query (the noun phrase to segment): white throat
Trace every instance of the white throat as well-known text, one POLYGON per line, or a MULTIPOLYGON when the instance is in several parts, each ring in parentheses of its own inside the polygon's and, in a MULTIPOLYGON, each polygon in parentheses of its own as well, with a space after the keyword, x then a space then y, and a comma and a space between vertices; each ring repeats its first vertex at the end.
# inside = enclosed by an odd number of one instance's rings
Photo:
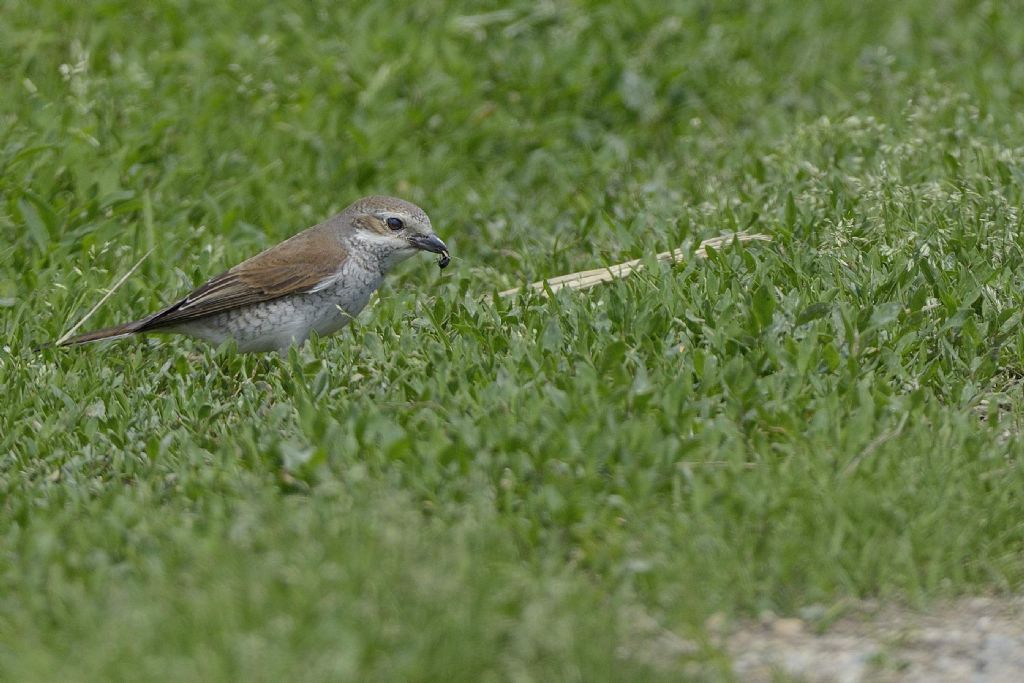
POLYGON ((399 263, 412 256, 416 249, 403 240, 385 235, 381 235, 358 230, 350 238, 351 243, 350 258, 357 258, 385 273, 399 263))

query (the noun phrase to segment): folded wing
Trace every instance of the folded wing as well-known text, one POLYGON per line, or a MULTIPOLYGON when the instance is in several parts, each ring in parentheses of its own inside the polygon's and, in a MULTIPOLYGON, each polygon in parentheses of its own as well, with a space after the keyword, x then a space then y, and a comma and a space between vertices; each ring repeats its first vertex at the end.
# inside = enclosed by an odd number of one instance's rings
POLYGON ((316 290, 336 278, 348 254, 331 233, 313 227, 243 262, 210 280, 179 301, 144 319, 134 331, 139 332, 175 326, 226 311, 287 296, 316 290))

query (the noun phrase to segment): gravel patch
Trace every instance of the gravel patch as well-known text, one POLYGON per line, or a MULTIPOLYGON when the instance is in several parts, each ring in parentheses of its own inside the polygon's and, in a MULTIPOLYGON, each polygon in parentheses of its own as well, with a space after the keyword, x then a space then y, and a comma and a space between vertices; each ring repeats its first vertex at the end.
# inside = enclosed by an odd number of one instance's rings
MULTIPOLYGON (((814 683, 1017 683, 1024 681, 1024 598, 1003 599, 976 597, 950 603, 926 613, 869 603, 858 603, 833 622, 821 607, 809 607, 799 618, 765 615, 757 622, 741 624, 721 636, 723 649, 730 655, 737 679, 750 683, 771 682, 780 674, 814 683)), ((709 624, 710 630, 722 630, 719 624, 709 624)))

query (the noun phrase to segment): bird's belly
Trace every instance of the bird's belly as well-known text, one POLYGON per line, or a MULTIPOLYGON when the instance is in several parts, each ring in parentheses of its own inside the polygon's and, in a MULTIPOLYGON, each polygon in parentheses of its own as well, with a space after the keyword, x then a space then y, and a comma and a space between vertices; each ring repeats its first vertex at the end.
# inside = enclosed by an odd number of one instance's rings
POLYGON ((319 336, 330 335, 340 330, 356 317, 367 304, 373 290, 353 296, 351 292, 348 296, 337 298, 327 296, 316 306, 313 318, 310 323, 310 329, 315 330, 319 336))
POLYGON ((302 345, 313 331, 322 336, 337 332, 359 314, 380 282, 380 278, 355 280, 359 286, 352 286, 352 279, 342 278, 337 283, 316 292, 293 295, 217 314, 181 326, 175 330, 217 345, 233 340, 241 352, 282 351, 292 345, 302 345))

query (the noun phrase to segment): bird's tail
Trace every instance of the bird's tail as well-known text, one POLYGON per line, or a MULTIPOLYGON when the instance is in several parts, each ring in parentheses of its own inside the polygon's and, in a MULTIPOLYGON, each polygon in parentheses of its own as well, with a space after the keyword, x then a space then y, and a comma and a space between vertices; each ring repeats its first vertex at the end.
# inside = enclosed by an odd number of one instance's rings
POLYGON ((103 340, 109 340, 122 338, 135 333, 141 325, 143 321, 132 321, 127 323, 89 332, 74 336, 60 342, 58 346, 73 346, 103 340))
POLYGON ((55 347, 75 346, 98 341, 120 339, 131 335, 138 331, 146 320, 137 320, 115 326, 89 332, 37 346, 34 350, 55 347))

